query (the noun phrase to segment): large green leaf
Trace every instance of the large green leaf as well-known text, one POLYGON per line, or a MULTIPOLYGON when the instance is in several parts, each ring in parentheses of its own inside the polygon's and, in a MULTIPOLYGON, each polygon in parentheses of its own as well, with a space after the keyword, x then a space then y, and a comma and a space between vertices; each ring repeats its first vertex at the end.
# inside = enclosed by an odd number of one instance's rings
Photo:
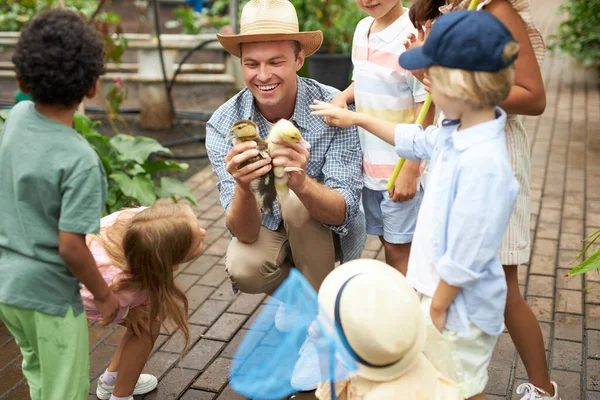
POLYGON ((143 166, 146 172, 152 174, 159 171, 172 170, 187 170, 189 167, 189 165, 185 163, 178 163, 174 161, 168 160, 159 160, 155 161, 146 161, 143 166))
POLYGON ((148 137, 134 136, 120 134, 110 139, 110 145, 120 153, 120 157, 124 160, 132 160, 140 164, 144 163, 152 153, 161 152, 171 154, 171 151, 167 148, 163 147, 159 142, 154 139, 148 137))
POLYGON ((83 114, 76 112, 74 118, 74 128, 79 132, 85 135, 90 133, 99 122, 97 121, 92 121, 90 118, 83 114))
POLYGON ((166 191, 172 196, 179 196, 185 198, 197 207, 199 206, 194 196, 190 190, 180 181, 176 179, 168 177, 162 177, 160 181, 162 190, 166 191))
POLYGON ((10 110, 6 109, 2 109, 4 110, 0 110, 0 136, 2 135, 4 124, 4 122, 7 118, 10 110))
POLYGON ((127 169, 127 174, 134 176, 138 174, 144 174, 147 172, 146 171, 141 165, 137 164, 133 164, 130 168, 127 169))
POLYGON ((582 242, 591 241, 584 248, 576 257, 572 262, 571 260, 571 264, 573 263, 584 255, 587 251, 594 243, 600 236, 600 229, 599 229, 583 240, 582 242))
POLYGON ((126 174, 122 172, 116 172, 110 175, 110 177, 117 182, 121 190, 126 196, 134 198, 143 206, 149 206, 153 204, 156 199, 156 196, 154 192, 154 183, 148 176, 142 175, 137 175, 131 178, 126 174))
POLYGON ((597 248, 593 254, 580 264, 569 271, 568 275, 572 276, 573 275, 578 275, 600 269, 600 248, 597 248))

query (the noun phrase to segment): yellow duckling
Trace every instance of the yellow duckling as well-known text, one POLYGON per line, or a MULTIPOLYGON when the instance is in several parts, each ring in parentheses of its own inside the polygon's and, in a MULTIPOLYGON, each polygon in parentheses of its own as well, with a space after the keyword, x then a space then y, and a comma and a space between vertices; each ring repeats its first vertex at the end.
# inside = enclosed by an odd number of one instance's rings
MULTIPOLYGON (((240 164, 238 170, 250 164, 269 157, 269 151, 267 142, 259 136, 257 124, 250 120, 239 120, 235 122, 225 140, 232 140, 234 145, 246 142, 254 141, 258 144, 256 148, 259 152, 258 155, 240 164)), ((271 213, 273 210, 273 204, 277 196, 275 186, 275 181, 274 170, 272 169, 264 175, 254 180, 250 184, 250 188, 260 208, 263 213, 271 213)))
MULTIPOLYGON (((300 132, 293 123, 286 119, 282 119, 274 124, 269 133, 267 140, 269 153, 278 148, 284 147, 283 145, 272 143, 273 139, 278 139, 290 143, 297 143, 306 148, 306 149, 310 149, 310 144, 305 140, 303 138, 300 132)), ((289 189, 287 185, 288 179, 288 173, 299 172, 303 173, 304 172, 301 168, 293 167, 274 167, 275 187, 279 201, 281 206, 282 199, 286 199, 289 193, 289 189)))

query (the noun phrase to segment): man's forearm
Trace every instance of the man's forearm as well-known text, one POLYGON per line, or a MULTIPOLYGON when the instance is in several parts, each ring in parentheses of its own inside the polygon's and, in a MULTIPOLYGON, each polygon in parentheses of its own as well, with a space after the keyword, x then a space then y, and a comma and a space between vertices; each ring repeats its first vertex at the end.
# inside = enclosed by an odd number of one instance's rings
POLYGON ((298 197, 307 209, 312 217, 321 223, 333 226, 337 226, 342 225, 346 217, 346 205, 344 197, 337 191, 321 184, 309 177, 306 177, 304 186, 295 192, 298 197))
POLYGON ((250 190, 241 188, 239 185, 236 185, 232 202, 227 213, 226 224, 233 234, 241 241, 245 243, 252 243, 257 240, 260 230, 262 222, 262 215, 255 198, 250 190))

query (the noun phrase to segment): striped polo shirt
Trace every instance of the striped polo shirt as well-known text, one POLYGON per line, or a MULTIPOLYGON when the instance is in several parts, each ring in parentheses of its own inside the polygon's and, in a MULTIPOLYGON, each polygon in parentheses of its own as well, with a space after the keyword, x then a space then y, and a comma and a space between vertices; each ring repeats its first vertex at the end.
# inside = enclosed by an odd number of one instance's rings
MULTIPOLYGON (((417 33, 409 18, 408 9, 404 9, 404 14, 384 30, 376 33, 368 34, 375 19, 368 16, 358 23, 354 34, 352 58, 354 68, 353 75, 356 110, 380 119, 394 123, 413 123, 416 117, 416 104, 424 101, 427 95, 423 85, 407 71, 400 67, 398 60, 401 53, 405 51, 402 43, 408 33, 417 33)), ((385 190, 385 186, 399 158, 393 147, 359 127, 359 132, 363 156, 363 174, 365 187, 374 190, 385 190)))

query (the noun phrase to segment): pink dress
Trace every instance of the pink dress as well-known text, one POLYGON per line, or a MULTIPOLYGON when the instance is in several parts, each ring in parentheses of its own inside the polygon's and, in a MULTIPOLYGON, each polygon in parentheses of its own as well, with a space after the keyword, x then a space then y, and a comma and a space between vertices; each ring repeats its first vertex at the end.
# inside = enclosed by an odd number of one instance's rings
MULTIPOLYGON (((88 235, 86 242, 95 260, 101 274, 106 283, 110 285, 127 276, 127 272, 113 265, 108 255, 104 249, 97 241, 93 240, 88 235)), ((121 291, 117 293, 119 299, 120 309, 116 317, 112 323, 117 324, 122 323, 126 317, 130 309, 144 304, 147 299, 145 294, 140 292, 133 292, 121 291)), ((91 292, 83 285, 80 293, 82 298, 85 312, 88 320, 99 320, 101 316, 94 302, 94 298, 91 292)), ((123 211, 118 211, 101 219, 100 228, 101 230, 112 225, 123 211)), ((127 210, 123 217, 126 218, 131 218, 134 214, 144 209, 144 207, 127 210)))

